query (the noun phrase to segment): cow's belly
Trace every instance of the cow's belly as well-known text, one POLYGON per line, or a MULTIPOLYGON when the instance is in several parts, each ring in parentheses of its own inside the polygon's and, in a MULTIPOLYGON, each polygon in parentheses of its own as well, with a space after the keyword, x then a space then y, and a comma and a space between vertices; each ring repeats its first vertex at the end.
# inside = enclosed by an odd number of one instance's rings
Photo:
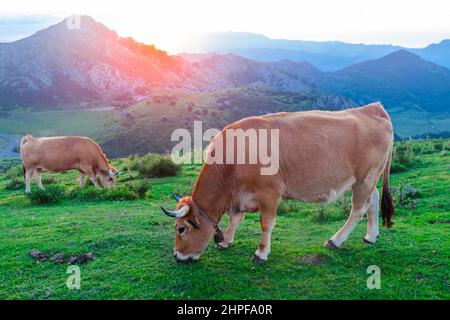
POLYGON ((72 170, 79 170, 79 166, 77 162, 72 160, 73 159, 69 159, 65 161, 47 161, 44 159, 36 162, 36 169, 43 171, 56 172, 62 172, 72 170))
POLYGON ((305 184, 300 184, 293 186, 288 187, 283 197, 289 199, 295 199, 308 202, 330 203, 336 200, 348 190, 349 190, 356 180, 352 177, 343 181, 331 183, 323 183, 323 185, 305 184))

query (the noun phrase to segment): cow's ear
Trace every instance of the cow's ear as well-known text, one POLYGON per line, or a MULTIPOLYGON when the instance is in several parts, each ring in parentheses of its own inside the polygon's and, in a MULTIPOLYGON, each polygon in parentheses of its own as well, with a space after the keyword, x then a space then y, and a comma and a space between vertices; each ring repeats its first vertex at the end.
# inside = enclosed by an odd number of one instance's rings
POLYGON ((200 226, 200 220, 197 215, 194 217, 194 219, 198 226, 200 226))
POLYGON ((200 228, 198 223, 197 223, 195 219, 188 218, 186 221, 195 229, 199 229, 200 228))

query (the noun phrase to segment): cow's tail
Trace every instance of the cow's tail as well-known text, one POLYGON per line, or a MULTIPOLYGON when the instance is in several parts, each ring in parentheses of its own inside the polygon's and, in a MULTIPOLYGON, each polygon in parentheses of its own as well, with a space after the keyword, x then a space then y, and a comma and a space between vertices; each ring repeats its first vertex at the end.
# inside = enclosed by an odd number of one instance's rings
POLYGON ((389 183, 389 175, 392 157, 392 149, 388 158, 383 172, 382 183, 381 211, 382 215, 383 222, 383 226, 385 226, 388 228, 392 227, 393 223, 392 219, 395 211, 394 204, 392 196, 390 192, 389 183))

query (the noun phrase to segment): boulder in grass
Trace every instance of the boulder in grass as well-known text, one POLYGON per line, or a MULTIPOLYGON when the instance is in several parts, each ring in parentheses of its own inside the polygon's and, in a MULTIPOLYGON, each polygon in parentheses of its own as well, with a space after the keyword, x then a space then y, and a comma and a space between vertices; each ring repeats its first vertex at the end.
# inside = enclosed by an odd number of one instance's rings
POLYGON ((89 261, 95 260, 96 256, 92 253, 94 252, 90 252, 86 254, 80 254, 75 256, 71 256, 68 261, 70 265, 77 264, 83 264, 88 262, 89 261))
POLYGON ((64 253, 58 253, 54 255, 50 260, 54 263, 56 264, 60 264, 64 262, 65 261, 65 257, 64 253))
POLYGON ((29 253, 29 256, 36 260, 41 262, 43 261, 47 261, 48 259, 48 255, 36 249, 32 249, 29 253))

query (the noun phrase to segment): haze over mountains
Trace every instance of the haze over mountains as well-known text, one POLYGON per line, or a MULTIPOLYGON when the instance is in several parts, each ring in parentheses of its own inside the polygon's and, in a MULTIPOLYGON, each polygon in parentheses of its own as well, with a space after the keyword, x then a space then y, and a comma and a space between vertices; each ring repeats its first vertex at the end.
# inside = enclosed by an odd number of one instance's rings
MULTIPOLYGON (((227 117, 227 121, 243 116, 284 110, 293 111, 314 108, 338 110, 380 100, 390 110, 419 112, 419 117, 427 117, 428 113, 449 120, 450 109, 450 39, 422 49, 404 49, 399 46, 350 44, 341 42, 328 42, 273 40, 261 35, 225 32, 198 39, 192 45, 193 52, 172 56, 154 46, 139 43, 130 38, 122 38, 102 24, 87 16, 82 16, 80 28, 69 28, 65 20, 24 39, 9 43, 0 43, 0 108, 7 111, 15 107, 43 108, 84 103, 130 101, 139 101, 151 98, 154 93, 163 90, 187 92, 219 97, 220 101, 210 102, 221 110, 233 101, 238 104, 225 109, 232 115, 227 117), (234 91, 240 88, 248 88, 241 91, 234 91)), ((402 134, 411 135, 418 132, 414 129, 407 128, 402 134)), ((419 132, 439 130, 431 125, 419 132)), ((407 117, 401 113, 398 117, 407 117)))
POLYGON ((398 50, 404 49, 434 63, 450 68, 450 40, 444 40, 437 44, 432 44, 424 48, 414 49, 391 45, 376 45, 354 44, 337 41, 314 41, 271 39, 263 35, 253 33, 235 32, 216 32, 202 35, 193 40, 187 51, 203 53, 207 52, 230 53, 237 54, 250 59, 254 59, 260 61, 273 61, 287 59, 294 61, 308 61, 323 71, 334 71, 367 60, 376 59, 398 50))

